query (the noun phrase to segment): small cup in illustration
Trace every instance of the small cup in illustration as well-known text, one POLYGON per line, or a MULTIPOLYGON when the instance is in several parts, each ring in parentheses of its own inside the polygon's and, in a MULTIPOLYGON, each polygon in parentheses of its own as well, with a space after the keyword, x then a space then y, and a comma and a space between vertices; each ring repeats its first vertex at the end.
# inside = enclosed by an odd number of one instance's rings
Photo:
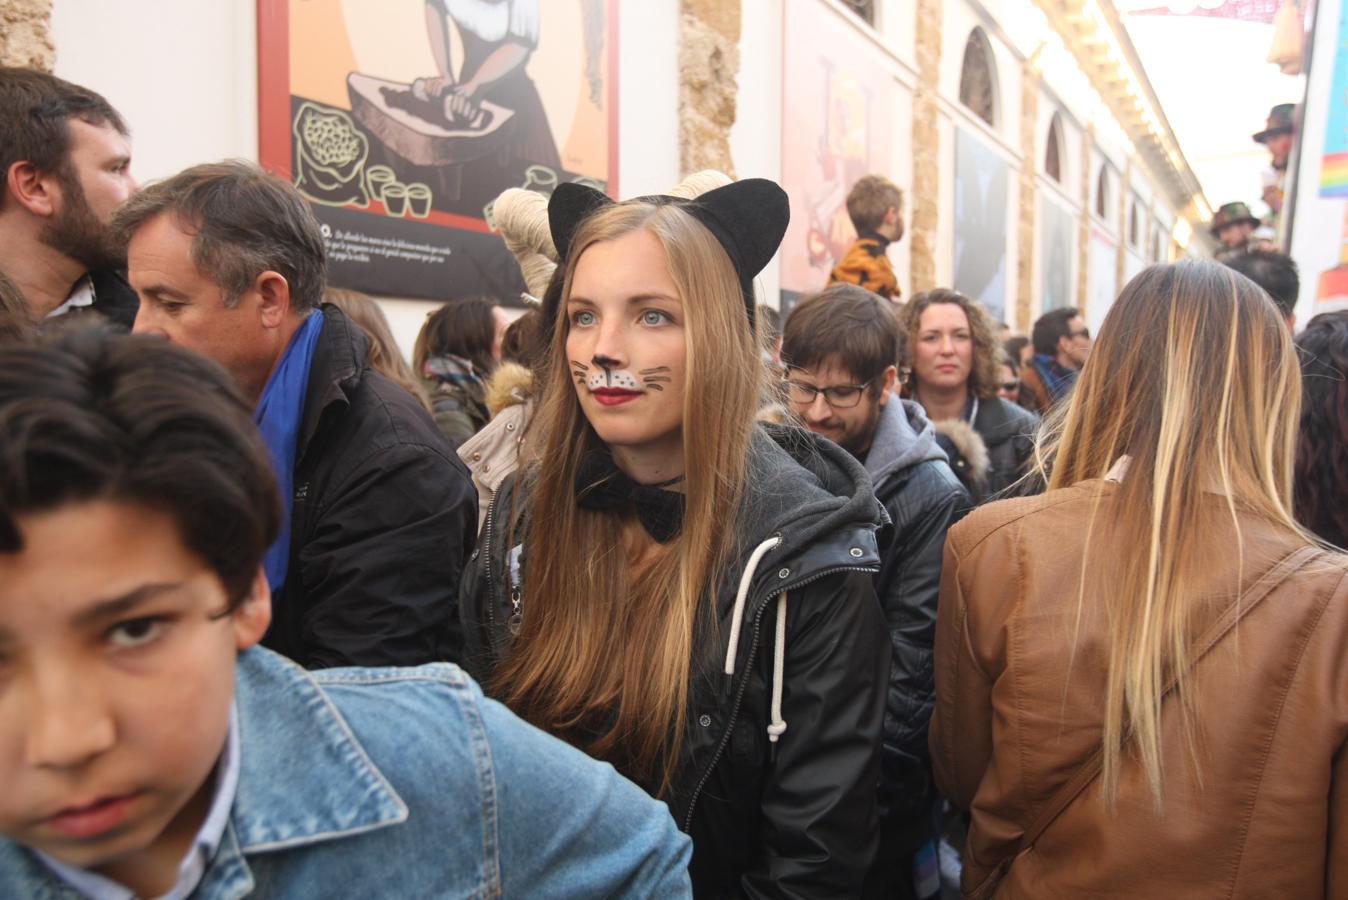
POLYGON ((430 212, 432 199, 432 192, 429 186, 423 183, 411 183, 406 185, 406 193, 408 209, 412 216, 418 218, 427 218, 430 212))
POLYGON ((366 169, 366 176, 369 194, 375 199, 382 200, 383 189, 387 184, 396 180, 396 175, 390 167, 383 165, 375 165, 366 169))
POLYGON ((387 214, 394 217, 403 217, 406 213, 408 202, 408 186, 400 182, 393 181, 386 184, 383 189, 382 198, 387 214))

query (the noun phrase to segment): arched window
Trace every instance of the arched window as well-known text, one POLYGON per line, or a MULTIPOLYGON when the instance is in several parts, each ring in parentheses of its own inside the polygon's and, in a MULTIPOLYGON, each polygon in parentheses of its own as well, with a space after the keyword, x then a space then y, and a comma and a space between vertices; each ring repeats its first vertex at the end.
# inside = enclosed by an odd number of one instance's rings
POLYGON ((1097 178, 1095 204, 1095 212, 1098 217, 1107 221, 1109 217, 1110 201, 1110 183, 1108 166, 1101 164, 1097 178))
POLYGON ((996 110, 997 82, 991 47, 986 36, 981 28, 974 28, 966 43, 963 60, 960 87, 960 102, 991 126, 996 126, 996 110))
POLYGON ((1060 114, 1055 112, 1051 120, 1046 140, 1044 163, 1045 172, 1049 178, 1061 183, 1063 179, 1062 174, 1063 139, 1060 114))
POLYGON ((1130 204, 1128 227, 1128 241, 1129 245, 1135 248, 1139 247, 1140 236, 1139 231, 1138 202, 1134 198, 1130 204))

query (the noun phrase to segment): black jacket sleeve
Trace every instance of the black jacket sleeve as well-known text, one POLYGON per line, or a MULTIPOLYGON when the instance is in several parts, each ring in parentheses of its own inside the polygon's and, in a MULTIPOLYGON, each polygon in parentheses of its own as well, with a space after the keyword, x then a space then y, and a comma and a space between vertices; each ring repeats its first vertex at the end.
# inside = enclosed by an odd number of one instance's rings
MULTIPOLYGON (((775 764, 762 793, 762 838, 764 844, 759 863, 742 877, 743 894, 752 898, 829 898, 858 896, 877 845, 876 795, 886 679, 891 659, 870 574, 848 573, 825 577, 795 596, 788 594, 783 713, 787 728, 779 743, 775 764)), ((771 666, 776 604, 763 623, 765 665, 771 666)))
POLYGON ((933 653, 943 551, 947 530, 965 514, 972 503, 966 491, 944 463, 926 462, 919 464, 885 504, 894 524, 876 587, 885 616, 893 656, 885 715, 883 772, 881 795, 882 813, 892 818, 924 814, 930 801, 928 727, 935 700, 933 653))
POLYGON ((300 628, 301 663, 307 667, 413 665, 434 661, 454 661, 460 641, 456 603, 462 567, 475 542, 477 495, 462 465, 430 447, 402 442, 375 452, 353 469, 315 514, 312 536, 299 552, 300 576, 306 597, 321 598, 306 609, 300 628))

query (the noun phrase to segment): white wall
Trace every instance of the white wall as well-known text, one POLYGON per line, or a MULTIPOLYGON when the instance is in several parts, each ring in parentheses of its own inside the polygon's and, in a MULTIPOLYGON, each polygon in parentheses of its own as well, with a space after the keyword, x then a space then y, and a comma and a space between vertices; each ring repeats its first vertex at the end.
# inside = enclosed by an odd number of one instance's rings
POLYGON ((166 177, 192 164, 232 157, 257 159, 256 3, 251 0, 231 2, 187 2, 176 0, 55 0, 52 16, 57 75, 102 93, 126 118, 133 134, 133 174, 142 182, 166 177))

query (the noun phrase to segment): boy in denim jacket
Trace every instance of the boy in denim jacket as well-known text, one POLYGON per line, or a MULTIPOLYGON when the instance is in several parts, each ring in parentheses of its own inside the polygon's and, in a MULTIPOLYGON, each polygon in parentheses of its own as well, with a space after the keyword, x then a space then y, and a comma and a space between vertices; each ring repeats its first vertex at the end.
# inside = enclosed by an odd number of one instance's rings
POLYGON ((269 594, 260 563, 277 530, 280 507, 266 451, 229 377, 212 363, 155 339, 73 332, 46 346, 0 346, 0 785, 0 898, 215 898, 688 896, 689 840, 677 831, 665 807, 600 763, 514 718, 453 665, 309 672, 256 645, 269 626, 269 594))

